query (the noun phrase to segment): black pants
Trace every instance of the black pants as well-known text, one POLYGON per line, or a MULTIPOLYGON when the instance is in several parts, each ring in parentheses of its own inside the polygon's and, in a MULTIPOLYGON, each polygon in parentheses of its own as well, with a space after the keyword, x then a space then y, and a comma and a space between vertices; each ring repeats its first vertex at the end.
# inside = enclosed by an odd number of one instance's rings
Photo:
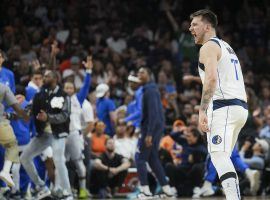
POLYGON ((200 163, 192 165, 193 166, 188 168, 186 167, 176 166, 172 163, 168 163, 166 166, 166 173, 170 180, 170 184, 171 186, 176 188, 179 194, 187 196, 192 195, 193 189, 194 187, 202 185, 204 172, 204 163, 200 163))
POLYGON ((127 171, 123 171, 112 177, 109 177, 109 173, 107 171, 103 171, 94 169, 91 173, 90 187, 90 191, 94 194, 98 193, 98 192, 100 189, 108 187, 112 189, 112 190, 117 187, 120 187, 123 183, 127 175, 127 171))

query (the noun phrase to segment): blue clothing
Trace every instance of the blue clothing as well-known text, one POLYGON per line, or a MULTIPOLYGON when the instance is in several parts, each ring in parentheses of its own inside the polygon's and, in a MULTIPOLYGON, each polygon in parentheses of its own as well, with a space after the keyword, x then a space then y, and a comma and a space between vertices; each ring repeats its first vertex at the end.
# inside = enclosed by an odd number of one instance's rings
POLYGON ((133 100, 127 105, 127 109, 126 114, 128 116, 132 114, 132 113, 136 111, 136 102, 137 101, 133 100))
POLYGON ((82 106, 82 105, 88 94, 90 86, 91 81, 91 77, 90 73, 86 73, 86 78, 85 76, 83 85, 80 90, 76 95, 79 102, 81 106, 82 106))
POLYGON ((0 83, 2 83, 10 87, 11 90, 14 94, 15 92, 15 82, 14 73, 10 70, 2 66, 2 69, 0 69, 0 83))
POLYGON ((128 107, 128 115, 125 119, 125 123, 126 122, 132 121, 134 126, 136 127, 140 127, 142 111, 142 100, 143 92, 143 88, 142 86, 138 88, 135 93, 135 99, 131 102, 130 103, 128 107))
POLYGON ((143 88, 142 109, 141 131, 141 133, 143 137, 146 135, 151 135, 153 138, 157 136, 158 138, 162 134, 164 130, 165 124, 164 114, 159 91, 156 84, 153 82, 148 82, 143 88))
POLYGON ((261 138, 270 139, 270 126, 268 125, 266 126, 262 129, 261 130, 259 134, 260 139, 261 138))
POLYGON ((37 89, 31 86, 28 86, 25 88, 26 92, 26 100, 29 101, 33 100, 33 99, 35 95, 38 91, 37 89))
POLYGON ((183 150, 183 151, 180 156, 181 160, 181 164, 178 166, 186 168, 191 167, 191 165, 195 163, 189 163, 189 156, 192 155, 193 157, 194 162, 199 163, 199 162, 203 162, 205 160, 207 153, 207 149, 204 144, 198 144, 190 145, 188 144, 186 139, 183 137, 182 133, 178 132, 172 132, 170 135, 173 140, 182 146, 183 150))
MULTIPOLYGON (((18 142, 18 145, 25 145, 29 143, 30 141, 30 131, 31 133, 30 126, 30 122, 25 122, 24 120, 20 119, 16 120, 10 120, 10 123, 14 131, 14 133, 18 142)), ((21 107, 23 109, 25 109, 26 106, 29 105, 29 102, 25 100, 26 101, 22 102, 21 107)), ((15 113, 14 112, 13 108, 10 107, 7 111, 7 112, 11 113, 15 113)))
POLYGON ((166 175, 159 159, 158 151, 161 137, 163 133, 164 127, 164 116, 159 91, 155 83, 149 82, 143 87, 142 108, 141 134, 141 136, 138 142, 138 145, 135 157, 136 166, 138 171, 138 175, 140 182, 142 186, 148 185, 147 170, 146 163, 149 163, 149 165, 156 176, 161 186, 167 185, 166 175), (146 136, 152 136, 152 145, 146 148, 145 141, 146 136))
POLYGON ((104 97, 98 99, 96 105, 97 116, 99 120, 104 122, 106 126, 105 131, 105 133, 109 135, 109 136, 113 136, 114 134, 114 128, 110 118, 110 113, 114 111, 116 108, 114 103, 111 99, 104 97))
MULTIPOLYGON (((246 169, 248 169, 249 168, 247 164, 242 160, 237 149, 235 148, 234 148, 232 153, 231 158, 233 164, 236 169, 236 171, 238 171, 243 174, 245 173, 246 169)), ((217 177, 217 173, 215 168, 209 156, 209 159, 207 161, 207 169, 205 177, 205 180, 210 181, 208 182, 214 183, 217 177)))
POLYGON ((160 138, 161 140, 162 135, 158 135, 160 136, 158 137, 153 138, 152 142, 152 146, 148 147, 145 146, 145 138, 141 137, 140 139, 139 137, 137 149, 135 156, 135 161, 138 173, 138 175, 140 182, 142 186, 147 185, 149 185, 148 180, 148 174, 147 170, 146 163, 148 163, 155 175, 159 182, 161 186, 167 185, 166 175, 160 161, 159 156, 158 149, 159 151, 160 138))

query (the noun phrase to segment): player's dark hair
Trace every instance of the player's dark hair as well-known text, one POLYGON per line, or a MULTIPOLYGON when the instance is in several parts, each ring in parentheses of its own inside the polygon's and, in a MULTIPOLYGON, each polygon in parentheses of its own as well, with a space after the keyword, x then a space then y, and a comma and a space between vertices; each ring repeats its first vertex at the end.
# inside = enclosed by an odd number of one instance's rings
POLYGON ((43 72, 39 69, 35 69, 37 70, 33 70, 31 74, 31 76, 38 75, 42 75, 43 77, 43 72))
POLYGON ((212 27, 216 29, 218 24, 218 20, 216 14, 210 10, 206 9, 201 9, 203 10, 199 10, 191 14, 190 17, 191 21, 194 17, 201 16, 202 16, 202 20, 204 20, 208 22, 212 25, 212 27))

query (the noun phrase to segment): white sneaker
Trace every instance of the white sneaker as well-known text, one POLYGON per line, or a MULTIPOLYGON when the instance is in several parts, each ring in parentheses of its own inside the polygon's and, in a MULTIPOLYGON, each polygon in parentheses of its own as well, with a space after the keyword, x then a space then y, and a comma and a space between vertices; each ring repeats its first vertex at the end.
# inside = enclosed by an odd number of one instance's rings
POLYGON ((247 169, 246 172, 247 177, 250 183, 250 190, 252 195, 256 195, 258 190, 259 190, 260 184, 260 172, 257 170, 255 170, 247 169))
POLYGON ((141 192, 137 195, 138 200, 139 199, 140 200, 145 200, 154 199, 155 198, 152 194, 148 194, 141 192))
POLYGON ((4 181, 9 187, 14 187, 15 185, 12 179, 10 174, 3 171, 1 171, 0 174, 0 179, 4 181))
POLYGON ((158 196, 161 198, 171 198, 176 196, 176 193, 173 192, 171 187, 168 185, 162 187, 162 193, 158 196))
POLYGON ((200 196, 202 192, 200 187, 195 187, 193 190, 193 194, 192 198, 200 198, 200 196))
POLYGON ((74 200, 73 196, 71 195, 70 195, 66 197, 65 196, 65 200, 74 200))
POLYGON ((207 185, 209 184, 205 185, 201 188, 201 194, 200 195, 205 197, 212 196, 216 193, 215 192, 212 187, 212 185, 207 185))
POLYGON ((47 186, 42 186, 44 187, 39 188, 37 193, 35 197, 37 200, 38 200, 42 199, 51 195, 51 192, 47 186))

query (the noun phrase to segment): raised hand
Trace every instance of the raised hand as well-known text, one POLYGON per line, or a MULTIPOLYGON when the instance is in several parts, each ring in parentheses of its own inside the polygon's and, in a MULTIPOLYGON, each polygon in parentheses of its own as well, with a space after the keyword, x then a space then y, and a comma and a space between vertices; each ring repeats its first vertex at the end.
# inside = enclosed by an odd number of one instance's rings
POLYGON ((31 62, 31 63, 35 71, 36 70, 40 69, 41 66, 39 61, 40 60, 36 59, 31 62))
POLYGON ((54 41, 51 45, 51 54, 52 56, 56 56, 60 51, 60 49, 58 47, 58 43, 55 39, 54 41))
POLYGON ((84 60, 82 63, 86 69, 88 69, 92 70, 93 69, 93 65, 92 56, 87 56, 87 61, 85 62, 84 60))

